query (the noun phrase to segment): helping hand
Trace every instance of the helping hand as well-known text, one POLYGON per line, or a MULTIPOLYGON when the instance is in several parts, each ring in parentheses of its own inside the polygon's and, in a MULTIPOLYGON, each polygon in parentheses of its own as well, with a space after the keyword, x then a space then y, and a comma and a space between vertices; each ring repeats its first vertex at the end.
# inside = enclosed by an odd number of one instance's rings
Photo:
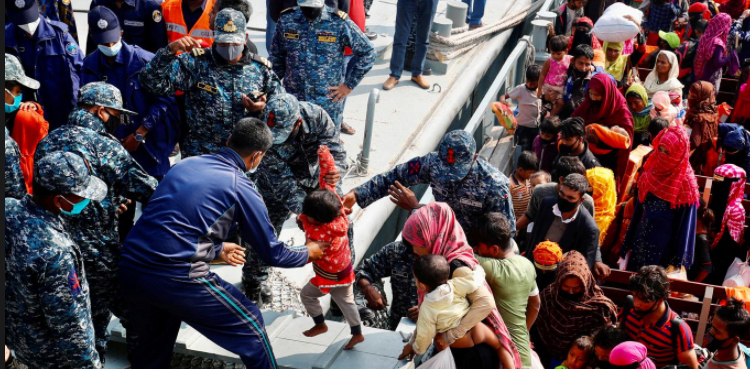
POLYGON ((194 49, 202 47, 201 42, 189 36, 184 37, 179 39, 169 44, 168 46, 172 54, 176 54, 179 52, 190 52, 194 49))
POLYGON ((405 210, 410 211, 419 207, 419 202, 414 193, 408 188, 396 181, 395 185, 391 185, 388 191, 388 193, 392 202, 401 208, 405 210))
POLYGON ((341 178, 341 172, 339 168, 337 167, 333 167, 324 177, 325 182, 332 186, 336 186, 340 180, 341 178))
POLYGON ((229 265, 234 266, 239 266, 244 265, 245 261, 245 253, 246 249, 239 245, 232 243, 224 243, 223 248, 221 252, 217 258, 229 265))
POLYGON ((308 240, 306 244, 309 254, 308 263, 322 259, 324 255, 324 251, 332 245, 329 243, 308 240))
POLYGON ((410 361, 413 360, 416 355, 411 344, 406 344, 403 349, 402 353, 401 354, 398 358, 398 360, 403 360, 405 359, 410 361))

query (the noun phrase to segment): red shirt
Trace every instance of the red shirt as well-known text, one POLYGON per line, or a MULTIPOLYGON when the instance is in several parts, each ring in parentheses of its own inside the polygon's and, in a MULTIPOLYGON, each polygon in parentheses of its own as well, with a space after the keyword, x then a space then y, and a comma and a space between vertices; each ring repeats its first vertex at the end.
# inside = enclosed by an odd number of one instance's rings
POLYGON ((687 351, 693 348, 693 337, 690 327, 683 321, 681 322, 677 345, 673 345, 672 334, 672 321, 678 315, 667 306, 667 312, 654 325, 643 326, 643 320, 633 309, 624 321, 624 327, 626 332, 631 339, 646 345, 648 352, 648 357, 652 359, 658 368, 677 363, 677 354, 687 351))

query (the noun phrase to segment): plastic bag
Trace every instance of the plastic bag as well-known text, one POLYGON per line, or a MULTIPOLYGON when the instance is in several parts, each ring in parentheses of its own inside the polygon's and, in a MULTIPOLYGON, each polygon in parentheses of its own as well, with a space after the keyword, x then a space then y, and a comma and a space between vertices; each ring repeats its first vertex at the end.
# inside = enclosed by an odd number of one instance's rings
POLYGON ((750 280, 750 267, 747 263, 736 257, 730 266, 724 279, 723 286, 726 287, 748 287, 750 280))
POLYGON ((517 121, 513 112, 508 105, 499 102, 495 102, 491 104, 492 110, 496 116, 500 124, 507 130, 509 134, 514 134, 517 127, 517 121))
POLYGON ((450 350, 450 348, 448 348, 435 355, 429 360, 418 367, 418 369, 455 369, 457 368, 450 350))

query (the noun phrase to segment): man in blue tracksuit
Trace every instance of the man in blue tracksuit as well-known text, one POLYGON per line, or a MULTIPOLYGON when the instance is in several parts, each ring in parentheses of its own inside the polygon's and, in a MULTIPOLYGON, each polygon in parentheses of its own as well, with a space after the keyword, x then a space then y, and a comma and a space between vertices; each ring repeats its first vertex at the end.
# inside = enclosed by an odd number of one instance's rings
POLYGON ((293 268, 321 258, 325 245, 313 241, 302 247, 290 247, 277 239, 261 197, 247 174, 256 170, 266 151, 272 146, 273 138, 266 124, 254 118, 247 118, 237 122, 225 148, 217 153, 187 159, 171 169, 153 195, 142 217, 126 239, 120 265, 121 289, 130 309, 128 333, 132 368, 168 368, 181 321, 185 322, 222 347, 239 355, 247 368, 274 369, 278 367, 258 308, 245 297, 242 292, 210 271, 209 262, 220 260, 235 266, 244 264, 245 251, 240 246, 223 242, 236 228, 243 240, 268 265, 293 268))

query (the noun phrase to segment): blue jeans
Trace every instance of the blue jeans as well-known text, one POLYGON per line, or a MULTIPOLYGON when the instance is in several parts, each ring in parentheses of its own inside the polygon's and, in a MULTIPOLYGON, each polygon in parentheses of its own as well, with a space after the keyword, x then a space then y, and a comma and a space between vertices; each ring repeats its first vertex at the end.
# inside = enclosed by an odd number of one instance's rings
POLYGON ((271 46, 275 32, 276 24, 270 16, 268 12, 268 8, 270 0, 266 0, 266 10, 267 8, 266 19, 267 23, 266 30, 266 50, 270 55, 271 46))
POLYGON ((485 11, 486 0, 462 0, 462 2, 468 4, 469 8, 467 16, 467 23, 471 26, 475 26, 480 25, 485 11))
POLYGON ((393 49, 390 67, 391 72, 390 76, 400 80, 404 66, 406 47, 415 13, 417 17, 416 32, 416 48, 412 63, 411 70, 412 78, 421 75, 423 70, 429 44, 429 35, 438 4, 438 0, 398 0, 397 7, 397 14, 393 49))

